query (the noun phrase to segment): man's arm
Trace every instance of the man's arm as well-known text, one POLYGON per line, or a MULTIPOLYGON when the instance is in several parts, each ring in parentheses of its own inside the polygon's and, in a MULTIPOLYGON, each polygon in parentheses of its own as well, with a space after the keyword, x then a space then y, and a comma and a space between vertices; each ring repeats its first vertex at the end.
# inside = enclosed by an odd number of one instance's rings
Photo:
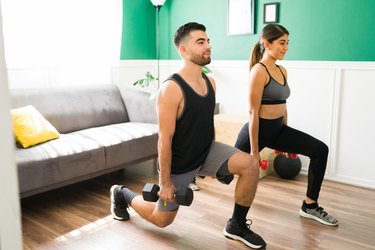
POLYGON ((178 85, 173 81, 168 81, 164 83, 159 91, 157 98, 157 113, 159 128, 158 150, 160 173, 160 197, 162 200, 169 201, 173 200, 173 196, 176 191, 176 189, 171 181, 171 171, 172 149, 172 141, 175 129, 176 120, 178 116, 183 97, 182 92, 178 85))

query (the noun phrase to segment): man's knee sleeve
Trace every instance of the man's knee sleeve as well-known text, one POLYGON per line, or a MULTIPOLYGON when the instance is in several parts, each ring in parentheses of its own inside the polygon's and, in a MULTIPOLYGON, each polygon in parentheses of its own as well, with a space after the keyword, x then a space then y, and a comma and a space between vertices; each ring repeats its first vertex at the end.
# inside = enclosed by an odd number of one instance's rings
POLYGON ((231 183, 234 178, 234 175, 229 172, 228 167, 228 160, 226 160, 219 169, 216 174, 217 179, 222 183, 227 185, 231 183))

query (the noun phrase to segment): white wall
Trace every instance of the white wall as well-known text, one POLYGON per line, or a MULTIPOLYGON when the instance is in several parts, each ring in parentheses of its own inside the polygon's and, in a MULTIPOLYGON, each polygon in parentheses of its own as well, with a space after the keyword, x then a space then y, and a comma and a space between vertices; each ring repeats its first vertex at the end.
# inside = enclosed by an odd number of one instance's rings
POLYGON ((8 67, 9 88, 26 88, 68 85, 89 84, 106 84, 111 82, 111 67, 88 66, 83 67, 44 67, 32 68, 24 67, 8 67))
MULTIPOLYGON (((375 93, 375 62, 370 62, 283 61, 279 63, 283 65, 288 69, 288 80, 293 94, 288 101, 289 124, 318 138, 326 143, 331 148, 327 167, 326 178, 337 181, 370 188, 375 188, 375 170, 372 165, 372 153, 374 149, 375 133, 371 126, 375 122, 372 99, 372 93, 375 93)), ((217 100, 220 104, 221 113, 247 116, 248 66, 248 61, 213 61, 208 67, 214 72, 210 75, 215 78, 217 86, 217 100)), ((149 71, 155 75, 157 62, 149 60, 129 60, 120 62, 119 66, 112 67, 110 82, 118 85, 123 88, 128 87, 133 89, 132 83, 141 78, 149 71)), ((45 85, 64 84, 51 77, 51 71, 36 69, 11 69, 10 87, 31 87, 41 82, 45 85), (26 71, 31 78, 23 76, 26 71)), ((160 61, 160 79, 164 79, 181 68, 182 64, 181 60, 160 61)), ((306 172, 309 160, 302 156, 304 174, 306 172)), ((88 78, 84 83, 97 83, 97 80, 88 78)), ((66 82, 72 82, 75 80, 68 78, 66 82)), ((152 87, 145 91, 155 91, 152 87)))
POLYGON ((0 5, 0 122, 0 136, 1 140, 0 147, 0 204, 1 211, 0 216, 0 249, 13 249, 15 250, 22 249, 22 242, 21 227, 18 182, 16 168, 14 158, 14 142, 12 130, 12 125, 9 111, 10 107, 10 103, 7 79, 7 75, 4 56, 4 46, 1 10, 1 2, 0 5))
MULTIPOLYGON (((375 62, 356 62, 284 61, 279 63, 283 65, 288 69, 288 82, 293 93, 288 101, 289 124, 294 127, 310 134, 325 142, 330 147, 330 155, 328 161, 326 178, 337 181, 370 188, 375 188, 375 171, 371 158, 374 149, 375 135, 374 129, 371 128, 375 121, 373 109, 375 105, 372 101, 372 96, 375 91, 375 62)), ((247 116, 248 61, 213 61, 208 67, 214 72, 210 75, 216 80, 217 88, 217 101, 221 104, 220 108, 222 113, 227 113, 247 116)), ((120 66, 112 69, 112 82, 122 86, 126 86, 143 76, 146 71, 156 72, 156 61, 122 61, 120 66)), ((176 71, 182 66, 181 61, 160 61, 160 67, 161 80, 165 78, 176 71)), ((309 160, 302 156, 303 166, 303 172, 306 173, 309 160)))

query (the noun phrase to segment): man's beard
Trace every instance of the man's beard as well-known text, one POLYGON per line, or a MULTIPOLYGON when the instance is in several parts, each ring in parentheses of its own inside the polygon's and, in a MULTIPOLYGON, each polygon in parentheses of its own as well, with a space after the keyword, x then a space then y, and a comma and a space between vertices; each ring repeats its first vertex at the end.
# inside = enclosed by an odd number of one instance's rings
POLYGON ((210 63, 211 61, 211 57, 209 57, 205 58, 197 55, 195 55, 191 57, 190 61, 200 66, 204 66, 210 63))

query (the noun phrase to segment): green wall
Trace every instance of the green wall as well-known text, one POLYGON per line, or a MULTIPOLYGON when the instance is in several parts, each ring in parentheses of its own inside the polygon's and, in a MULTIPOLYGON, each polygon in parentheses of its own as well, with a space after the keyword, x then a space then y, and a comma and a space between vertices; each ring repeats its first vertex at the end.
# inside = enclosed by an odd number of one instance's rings
MULTIPOLYGON (((290 60, 352 61, 375 61, 375 30, 374 26, 375 16, 375 0, 281 0, 277 1, 269 0, 255 0, 255 35, 227 36, 227 0, 168 0, 160 10, 161 38, 161 59, 180 59, 173 45, 173 33, 181 25, 190 21, 200 22, 205 25, 213 47, 213 60, 247 60, 252 47, 258 40, 260 32, 263 26, 263 4, 269 2, 280 2, 280 14, 279 23, 285 26, 290 32, 289 51, 285 59, 290 60)), ((121 59, 155 59, 155 10, 149 0, 123 0, 124 15, 121 59)))
POLYGON ((156 33, 155 10, 150 1, 144 0, 123 0, 123 21, 121 51, 120 57, 122 60, 129 59, 135 60, 138 59, 156 59, 156 50, 155 41, 156 33))

